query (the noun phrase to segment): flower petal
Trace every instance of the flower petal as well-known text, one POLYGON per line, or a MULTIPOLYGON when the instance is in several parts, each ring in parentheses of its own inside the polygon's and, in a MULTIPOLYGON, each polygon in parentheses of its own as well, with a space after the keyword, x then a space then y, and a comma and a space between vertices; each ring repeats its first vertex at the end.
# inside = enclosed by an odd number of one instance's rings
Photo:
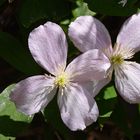
POLYGON ((115 81, 116 87, 121 96, 128 102, 131 103, 140 103, 140 65, 134 62, 124 62, 126 63, 122 65, 122 66, 115 70, 115 81))
POLYGON ((126 47, 134 49, 135 53, 136 52, 140 50, 140 14, 135 14, 137 15, 134 15, 128 19, 126 20, 121 29, 119 34, 118 35, 116 43, 117 42, 118 45, 119 43, 122 47, 126 47))
POLYGON ((91 49, 100 49, 104 50, 105 49, 109 49, 109 51, 112 51, 111 41, 110 36, 107 30, 103 24, 98 20, 95 18, 91 16, 79 16, 75 21, 70 24, 69 29, 69 36, 75 45, 80 51, 84 52, 91 49))
POLYGON ((54 80, 52 77, 43 76, 39 75, 40 76, 33 76, 21 81, 22 82, 17 83, 16 87, 15 88, 12 92, 10 96, 11 100, 12 101, 14 102, 18 110, 26 114, 30 115, 40 111, 42 109, 46 107, 46 106, 54 96, 56 92, 56 89, 55 89, 53 84, 54 80))
POLYGON ((106 85, 112 80, 108 77, 100 80, 96 80, 87 82, 78 82, 78 85, 79 83, 82 87, 87 88, 85 89, 89 91, 90 94, 91 92, 92 97, 95 97, 105 85, 106 85))
POLYGON ((93 91, 94 97, 98 94, 103 87, 108 84, 111 80, 110 78, 106 78, 99 80, 100 81, 94 80, 92 84, 93 84, 93 91))
POLYGON ((98 108, 96 103, 94 99, 91 94, 91 93, 88 92, 88 90, 80 85, 79 85, 75 83, 70 83, 72 84, 67 87, 59 90, 58 99, 58 103, 60 110, 62 119, 67 126, 68 127, 72 130, 74 131, 77 130, 82 130, 86 128, 86 126, 87 126, 96 121, 99 114, 98 108))
POLYGON ((87 81, 91 80, 91 81, 95 80, 99 80, 104 78, 106 74, 106 72, 110 66, 110 63, 108 59, 100 50, 96 49, 92 50, 90 50, 79 56, 75 59, 67 66, 66 71, 69 75, 70 73, 70 80, 75 82, 78 81, 78 82, 87 81))
POLYGON ((29 44, 29 48, 32 54, 32 55, 38 64, 42 66, 43 68, 47 70, 51 73, 55 75, 59 68, 60 69, 65 69, 67 56, 67 44, 65 35, 63 31, 60 26, 54 23, 48 22, 45 24, 40 26, 35 29, 30 33, 28 42, 29 44))

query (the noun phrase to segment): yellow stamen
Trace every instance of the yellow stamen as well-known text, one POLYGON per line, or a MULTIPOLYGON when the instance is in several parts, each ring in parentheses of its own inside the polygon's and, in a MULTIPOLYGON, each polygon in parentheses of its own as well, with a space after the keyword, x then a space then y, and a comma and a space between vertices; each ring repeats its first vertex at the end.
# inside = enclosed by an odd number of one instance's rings
POLYGON ((118 64, 122 64, 124 62, 124 58, 120 55, 119 54, 117 55, 113 55, 110 59, 112 64, 114 65, 118 64))
POLYGON ((61 87, 65 87, 67 83, 68 85, 69 81, 69 77, 67 73, 63 72, 62 73, 57 76, 56 75, 55 84, 61 87))

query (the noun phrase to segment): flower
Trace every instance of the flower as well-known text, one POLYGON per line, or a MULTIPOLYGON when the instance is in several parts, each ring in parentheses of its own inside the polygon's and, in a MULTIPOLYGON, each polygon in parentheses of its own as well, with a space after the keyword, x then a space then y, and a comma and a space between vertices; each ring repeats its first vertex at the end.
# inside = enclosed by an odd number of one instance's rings
POLYGON ((115 80, 115 84, 117 89, 119 93, 127 102, 132 103, 139 103, 140 101, 140 65, 137 63, 130 60, 134 55, 134 54, 140 50, 140 14, 136 14, 126 20, 121 29, 119 34, 118 34, 116 42, 114 47, 112 48, 110 36, 107 30, 103 24, 98 20, 93 17, 89 16, 84 16, 78 17, 75 21, 70 24, 69 29, 69 36, 75 45, 80 51, 85 52, 88 50, 97 49, 97 48, 105 54, 110 62, 111 66, 108 70, 107 77, 102 80, 92 82, 94 83, 94 94, 97 94, 103 86, 104 87, 111 79, 113 70, 114 70, 115 80))
POLYGON ((50 75, 44 74, 46 75, 39 75, 30 77, 24 80, 17 83, 14 89, 10 95, 11 100, 14 102, 18 110, 26 114, 30 115, 40 111, 45 108, 55 95, 58 89, 58 96, 57 100, 63 122, 72 130, 76 130, 79 129, 83 130, 88 125, 97 120, 98 114, 98 108, 92 94, 92 88, 90 84, 91 79, 100 79, 105 76, 106 70, 110 67, 110 63, 104 54, 96 49, 95 51, 89 51, 79 56, 75 59, 66 67, 67 51, 67 44, 65 35, 63 31, 60 26, 56 24, 51 22, 47 22, 47 23, 38 27, 31 32, 29 36, 28 42, 30 51, 33 57, 37 63, 50 73, 50 75))

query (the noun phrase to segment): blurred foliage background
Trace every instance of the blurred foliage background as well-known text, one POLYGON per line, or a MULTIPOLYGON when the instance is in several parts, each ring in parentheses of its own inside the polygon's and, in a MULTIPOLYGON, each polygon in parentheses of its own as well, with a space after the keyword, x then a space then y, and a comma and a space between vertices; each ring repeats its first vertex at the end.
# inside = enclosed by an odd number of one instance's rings
MULTIPOLYGON (((83 15, 89 15, 94 16, 104 23, 111 35, 113 44, 124 21, 130 16, 138 12, 139 12, 140 2, 139 0, 128 0, 124 8, 119 2, 119 0, 48 0, 0 0, 0 92, 1 90, 0 99, 0 140, 76 140, 140 140, 140 105, 131 105, 125 102, 116 92, 113 81, 104 88, 96 98, 100 113, 100 115, 96 123, 93 124, 83 131, 72 132, 64 125, 60 117, 59 111, 55 99, 47 106, 43 113, 39 113, 32 116, 26 116, 16 111, 14 104, 9 101, 9 94, 15 83, 29 76, 45 73, 44 70, 37 65, 33 59, 28 49, 28 36, 31 30, 47 21, 51 21, 60 25, 67 35, 68 24, 77 17, 83 15)), ((69 44, 68 61, 70 61, 80 53, 73 45, 67 36, 67 39, 69 44)), ((136 54, 134 59, 140 62, 139 54, 136 54)))

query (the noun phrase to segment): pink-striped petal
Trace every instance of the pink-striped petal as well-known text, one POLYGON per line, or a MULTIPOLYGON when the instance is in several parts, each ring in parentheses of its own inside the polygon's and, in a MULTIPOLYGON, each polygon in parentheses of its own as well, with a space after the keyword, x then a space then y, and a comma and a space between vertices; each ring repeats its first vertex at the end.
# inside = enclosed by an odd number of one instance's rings
POLYGON ((129 62, 131 61, 127 62, 126 62, 121 66, 115 70, 115 84, 117 89, 119 93, 123 98, 125 100, 130 103, 140 103, 140 64, 133 62, 129 62))
POLYGON ((91 81, 87 82, 78 82, 78 85, 79 83, 82 87, 87 88, 85 89, 89 91, 90 94, 91 92, 92 97, 94 97, 99 93, 102 88, 108 84, 111 80, 110 78, 103 78, 105 79, 91 81))
POLYGON ((16 106, 19 111, 24 113, 28 115, 30 115, 36 113, 45 108, 47 104, 51 101, 54 96, 56 92, 56 89, 54 87, 54 78, 41 75, 37 76, 33 76, 21 81, 22 82, 17 83, 14 89, 10 95, 10 100, 14 102, 16 106))
POLYGON ((97 49, 93 49, 95 50, 90 50, 86 52, 79 56, 75 59, 67 66, 66 71, 70 76, 70 80, 75 82, 90 81, 103 79, 106 75, 106 73, 108 69, 110 66, 110 62, 106 56, 102 53, 103 52, 97 49))
POLYGON ((35 29, 30 33, 28 42, 29 44, 29 48, 33 57, 39 65, 40 65, 51 73, 55 75, 59 69, 65 69, 67 56, 67 44, 65 35, 63 31, 60 26, 56 24, 51 22, 47 22, 46 24, 42 25, 41 25, 35 29))
POLYGON ((92 84, 93 87, 93 91, 94 97, 99 93, 102 88, 108 84, 111 80, 111 79, 107 77, 107 78, 102 79, 98 81, 96 80, 95 79, 92 83, 93 85, 92 84))
POLYGON ((112 48, 110 36, 107 30, 103 24, 98 20, 95 18, 91 16, 79 16, 75 21, 70 24, 69 29, 69 37, 70 37, 72 41, 79 50, 83 52, 87 51, 91 49, 99 49, 103 50, 106 49, 110 51, 111 53, 112 49, 112 48))
POLYGON ((89 91, 84 88, 82 84, 82 86, 78 84, 74 83, 70 83, 72 84, 66 87, 67 88, 61 89, 59 90, 58 99, 58 104, 59 106, 62 119, 68 128, 74 131, 78 130, 82 130, 86 128, 86 126, 90 125, 91 124, 96 121, 99 114, 98 108, 96 103, 93 97, 89 91))
POLYGON ((117 42, 116 40, 117 44, 118 44, 125 48, 125 47, 134 49, 135 53, 136 52, 140 50, 140 14, 136 14, 130 17, 130 18, 126 20, 121 29, 119 35, 118 33, 117 42))

